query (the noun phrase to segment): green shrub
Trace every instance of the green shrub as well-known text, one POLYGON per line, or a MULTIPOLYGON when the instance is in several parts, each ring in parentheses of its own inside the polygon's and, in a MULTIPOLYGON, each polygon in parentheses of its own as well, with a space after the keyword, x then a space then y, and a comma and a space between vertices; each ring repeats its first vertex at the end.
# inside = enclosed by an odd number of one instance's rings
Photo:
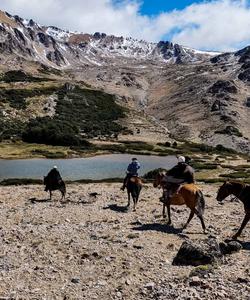
POLYGON ((24 141, 32 143, 40 143, 52 145, 72 146, 85 147, 85 148, 91 146, 82 137, 83 135, 88 138, 99 136, 109 136, 120 133, 124 128, 115 121, 125 116, 125 110, 115 102, 115 96, 107 94, 103 92, 84 89, 74 86, 71 90, 64 87, 56 90, 58 97, 55 116, 52 118, 46 117, 30 120, 22 135, 24 141))
POLYGON ((14 82, 37 82, 48 81, 51 79, 35 77, 31 75, 27 74, 21 70, 11 70, 7 72, 2 76, 0 81, 3 81, 7 83, 14 82))
POLYGON ((156 176, 158 173, 163 171, 167 172, 167 170, 163 168, 157 168, 159 169, 155 169, 150 171, 143 175, 143 178, 147 180, 154 180, 156 176))
POLYGON ((37 179, 18 179, 12 178, 14 179, 5 179, 0 182, 0 185, 4 186, 15 185, 22 185, 39 184, 43 184, 43 180, 37 179))
POLYGON ((240 132, 238 128, 232 126, 228 126, 222 130, 218 131, 215 131, 215 133, 221 134, 232 135, 236 136, 241 137, 243 136, 241 132, 240 132))
POLYGON ((46 88, 26 89, 1 89, 0 92, 0 101, 4 102, 5 101, 9 102, 10 106, 17 109, 24 109, 27 107, 26 100, 27 98, 32 97, 45 95, 49 95, 53 94, 56 90, 56 88, 54 87, 46 87, 46 88))
POLYGON ((218 144, 215 148, 216 151, 221 152, 236 154, 238 152, 232 149, 228 148, 227 148, 220 144, 218 144))
POLYGON ((195 170, 203 170, 201 169, 208 170, 212 170, 217 169, 218 165, 218 164, 205 163, 197 162, 192 162, 191 165, 195 170))

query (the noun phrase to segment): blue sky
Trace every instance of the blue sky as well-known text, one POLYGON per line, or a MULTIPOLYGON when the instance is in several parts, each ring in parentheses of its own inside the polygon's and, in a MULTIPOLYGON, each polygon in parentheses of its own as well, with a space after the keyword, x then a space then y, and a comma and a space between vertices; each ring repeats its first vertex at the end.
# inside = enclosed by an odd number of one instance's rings
POLYGON ((157 42, 161 40, 168 40, 189 47, 201 50, 223 51, 233 51, 244 47, 250 44, 250 0, 173 0, 72 0, 0 0, 0 9, 5 10, 14 15, 16 14, 22 17, 32 19, 43 25, 53 25, 66 30, 88 33, 101 32, 118 36, 131 37, 148 41, 157 42))
POLYGON ((150 15, 150 16, 159 14, 159 13, 171 11, 177 9, 177 10, 181 10, 186 7, 193 4, 193 3, 197 3, 204 2, 204 0, 196 0, 198 1, 190 0, 143 0, 142 3, 140 11, 143 14, 150 15))

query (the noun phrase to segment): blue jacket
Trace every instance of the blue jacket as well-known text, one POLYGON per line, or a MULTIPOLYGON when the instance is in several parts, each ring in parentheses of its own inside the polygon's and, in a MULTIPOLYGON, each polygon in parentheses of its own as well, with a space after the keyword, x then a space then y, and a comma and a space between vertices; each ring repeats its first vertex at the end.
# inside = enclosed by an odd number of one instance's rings
POLYGON ((138 161, 134 161, 130 163, 127 169, 127 170, 129 173, 129 174, 133 175, 138 176, 138 171, 140 168, 140 163, 138 161))

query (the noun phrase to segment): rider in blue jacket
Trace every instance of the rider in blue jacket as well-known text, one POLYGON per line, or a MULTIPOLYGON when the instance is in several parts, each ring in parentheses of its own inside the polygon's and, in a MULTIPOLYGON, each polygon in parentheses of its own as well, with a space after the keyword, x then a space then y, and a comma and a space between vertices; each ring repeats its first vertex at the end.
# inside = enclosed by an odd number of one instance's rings
POLYGON ((138 158, 132 158, 132 162, 128 165, 127 170, 127 174, 124 180, 123 185, 121 189, 122 190, 124 190, 126 188, 128 180, 132 177, 134 176, 138 176, 138 171, 140 168, 140 164, 137 159, 138 158))

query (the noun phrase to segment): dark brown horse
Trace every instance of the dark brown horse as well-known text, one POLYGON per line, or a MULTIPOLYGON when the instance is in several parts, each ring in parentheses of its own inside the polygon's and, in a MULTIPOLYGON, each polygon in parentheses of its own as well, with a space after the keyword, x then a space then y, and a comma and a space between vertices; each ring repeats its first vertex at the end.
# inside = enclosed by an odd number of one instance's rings
POLYGON ((223 200, 229 196, 229 195, 233 195, 243 202, 245 212, 245 216, 241 225, 239 229, 236 234, 231 238, 236 239, 240 236, 240 235, 250 219, 250 185, 247 185, 243 183, 230 181, 227 181, 219 188, 217 196, 217 201, 221 202, 223 200))
POLYGON ((61 202, 64 198, 65 200, 66 188, 64 181, 62 180, 55 181, 54 179, 48 176, 45 176, 44 179, 45 191, 49 191, 50 197, 50 201, 52 198, 52 191, 59 190, 61 193, 61 202))
MULTIPOLYGON (((170 200, 165 199, 164 193, 163 191, 163 217, 165 217, 165 207, 167 207, 168 215, 168 226, 172 223, 171 221, 170 208, 171 205, 185 205, 190 208, 191 212, 187 221, 183 228, 184 230, 192 219, 195 213, 201 221, 201 223, 204 233, 206 229, 203 218, 205 206, 205 202, 203 194, 195 184, 183 184, 180 188, 177 193, 172 196, 170 200)), ((164 191, 166 183, 164 179, 166 175, 164 172, 159 172, 157 175, 153 184, 154 188, 161 186, 164 191)))
POLYGON ((142 182, 140 178, 135 176, 134 176, 129 179, 128 180, 126 187, 127 189, 128 198, 128 202, 127 206, 129 207, 130 205, 130 201, 131 195, 133 200, 134 205, 133 209, 134 211, 136 210, 136 206, 138 202, 140 193, 142 188, 142 182))

